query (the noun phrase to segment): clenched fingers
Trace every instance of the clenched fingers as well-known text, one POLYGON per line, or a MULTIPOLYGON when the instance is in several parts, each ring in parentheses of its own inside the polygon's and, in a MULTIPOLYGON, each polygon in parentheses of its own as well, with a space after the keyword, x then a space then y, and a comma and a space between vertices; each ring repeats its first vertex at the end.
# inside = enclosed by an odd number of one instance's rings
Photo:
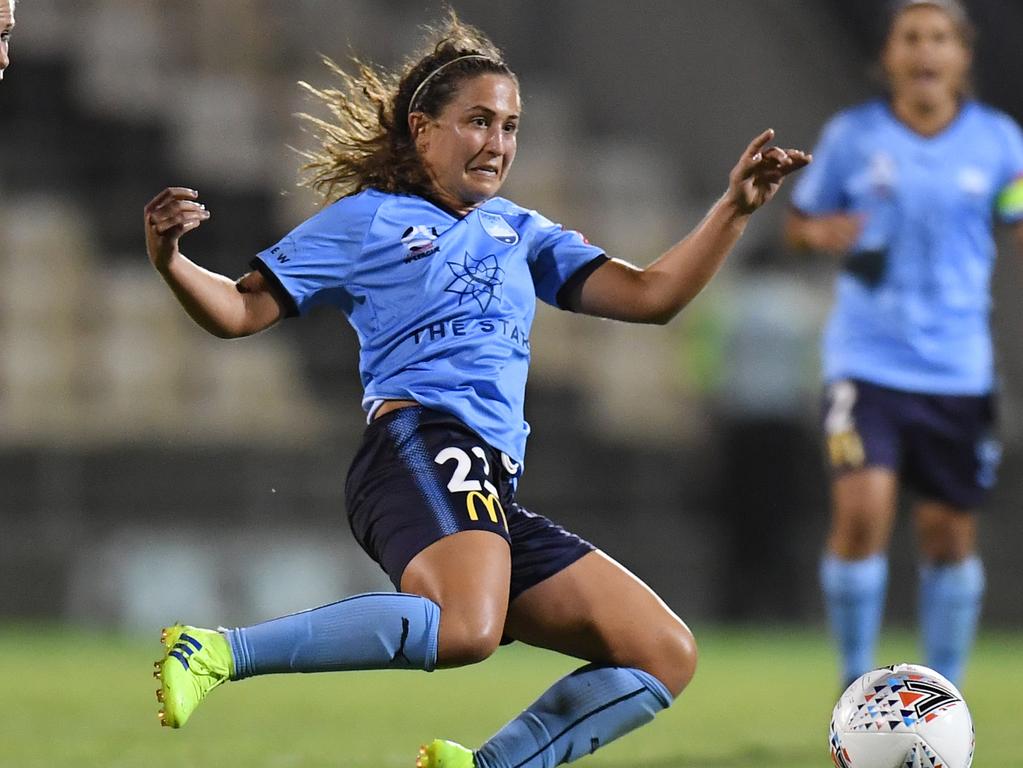
POLYGON ((152 211, 169 201, 176 199, 181 200, 194 200, 198 198, 198 191, 189 188, 179 187, 168 187, 155 196, 152 200, 147 203, 144 210, 147 215, 152 211))
POLYGON ((744 170, 746 178, 755 175, 772 181, 779 180, 793 172, 804 167, 812 161, 812 156, 800 150, 794 149, 783 149, 779 147, 771 147, 756 154, 750 158, 744 170))
POLYGON ((153 198, 145 207, 146 227, 154 234, 161 237, 169 235, 173 237, 193 229, 211 215, 204 205, 198 201, 198 191, 182 187, 169 187, 153 198))
POLYGON ((176 227, 185 227, 190 228, 209 218, 210 212, 200 203, 189 201, 173 201, 162 206, 148 215, 148 224, 155 233, 162 236, 166 234, 176 227))
POLYGON ((773 147, 764 152, 763 165, 766 170, 775 170, 784 176, 804 167, 812 161, 812 155, 797 149, 782 149, 778 147, 773 147))

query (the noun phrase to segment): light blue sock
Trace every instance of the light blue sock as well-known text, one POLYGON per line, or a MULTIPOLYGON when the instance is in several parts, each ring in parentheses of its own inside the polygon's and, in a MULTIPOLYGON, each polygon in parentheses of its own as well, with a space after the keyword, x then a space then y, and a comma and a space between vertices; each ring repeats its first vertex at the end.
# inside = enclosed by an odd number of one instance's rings
POLYGON ((655 677, 636 669, 588 665, 559 680, 528 708, 504 727, 475 753, 477 768, 549 768, 578 759, 653 719, 654 715, 671 704, 672 695, 655 677))
POLYGON ((417 669, 432 671, 436 662, 440 608, 435 602, 421 596, 401 593, 366 593, 335 603, 243 628, 231 629, 226 632, 234 658, 235 680, 267 673, 392 669, 417 669))
POLYGON ((875 666, 874 655, 882 621, 888 574, 888 564, 886 556, 879 554, 861 560, 845 561, 828 552, 821 563, 820 577, 831 627, 840 647, 844 680, 848 683, 875 666))
POLYGON ((923 564, 920 569, 920 617, 923 643, 927 665, 958 685, 976 631, 985 584, 984 570, 979 556, 972 556, 958 563, 946 564, 923 564))

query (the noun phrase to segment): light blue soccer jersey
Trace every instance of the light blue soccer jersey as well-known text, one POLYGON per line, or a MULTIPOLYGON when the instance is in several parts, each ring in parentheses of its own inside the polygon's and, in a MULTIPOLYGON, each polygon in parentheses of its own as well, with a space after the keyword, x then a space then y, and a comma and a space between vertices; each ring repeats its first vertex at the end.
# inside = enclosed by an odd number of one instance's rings
POLYGON ((321 303, 342 309, 358 335, 365 409, 378 399, 412 399, 428 407, 451 413, 516 461, 522 462, 529 428, 522 413, 530 350, 530 333, 537 297, 557 307, 568 289, 583 280, 607 258, 580 235, 501 198, 493 198, 461 219, 421 197, 367 190, 332 203, 257 257, 252 264, 282 287, 288 315, 301 314, 321 303))
POLYGON ((796 184, 792 200, 797 211, 812 216, 843 212, 863 216, 864 224, 855 251, 885 253, 884 271, 873 288, 847 271, 838 276, 835 305, 824 336, 824 371, 827 380, 852 377, 903 390, 939 394, 984 394, 993 388, 993 357, 989 326, 990 282, 995 255, 994 216, 1008 222, 1023 220, 1023 134, 1010 117, 976 102, 966 102, 952 124, 934 138, 918 135, 897 119, 886 102, 879 99, 842 112, 827 123, 813 160, 796 184))

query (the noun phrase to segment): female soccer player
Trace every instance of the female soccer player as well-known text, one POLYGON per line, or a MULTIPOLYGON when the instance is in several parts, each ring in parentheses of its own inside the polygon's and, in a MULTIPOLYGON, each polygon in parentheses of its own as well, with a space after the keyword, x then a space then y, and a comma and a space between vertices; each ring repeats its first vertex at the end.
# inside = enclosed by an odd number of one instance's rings
POLYGON ((9 41, 15 25, 14 13, 16 0, 0 0, 0 80, 3 79, 5 69, 9 66, 10 62, 9 53, 9 41))
POLYGON ((339 73, 347 87, 318 93, 332 108, 337 124, 320 123, 323 148, 310 164, 311 182, 330 204, 253 261, 253 270, 235 282, 204 270, 179 252, 178 240, 209 217, 193 190, 175 187, 162 191, 144 208, 149 258, 193 320, 218 337, 249 336, 322 303, 342 309, 357 332, 369 425, 347 477, 346 502, 351 527, 362 548, 382 566, 400 592, 362 595, 253 626, 219 632, 178 625, 165 629, 166 656, 156 664, 163 725, 181 727, 209 691, 226 681, 275 672, 454 667, 484 660, 507 638, 559 651, 591 663, 561 680, 475 752, 439 739, 421 749, 418 765, 448 768, 540 768, 575 759, 648 721, 684 689, 696 667, 695 643, 686 625, 641 581, 593 546, 516 502, 528 426, 523 419, 523 399, 536 297, 569 310, 634 322, 666 322, 691 300, 715 273, 755 210, 773 196, 786 175, 809 162, 804 152, 767 147, 772 131, 754 138, 731 173, 728 189, 695 230, 644 270, 607 257, 579 235, 497 195, 514 161, 521 108, 517 79, 489 39, 452 16, 433 47, 398 77, 360 66, 356 76, 339 73))
POLYGON ((845 110, 830 121, 815 152, 816 162, 795 188, 786 230, 793 244, 831 252, 843 258, 836 303, 824 337, 824 367, 828 393, 824 425, 832 469, 832 525, 820 571, 825 601, 841 649, 844 678, 851 680, 874 666, 873 656, 882 616, 887 576, 887 549, 901 486, 917 492, 913 513, 920 550, 920 616, 926 664, 958 683, 975 631, 985 579, 976 550, 976 509, 993 483, 1000 450, 992 432, 994 381, 989 327, 990 279, 995 253, 992 229, 995 213, 1023 238, 1023 138, 1012 119, 969 98, 972 28, 963 8, 956 0, 903 0, 894 9, 880 59, 889 89, 887 97, 845 110))

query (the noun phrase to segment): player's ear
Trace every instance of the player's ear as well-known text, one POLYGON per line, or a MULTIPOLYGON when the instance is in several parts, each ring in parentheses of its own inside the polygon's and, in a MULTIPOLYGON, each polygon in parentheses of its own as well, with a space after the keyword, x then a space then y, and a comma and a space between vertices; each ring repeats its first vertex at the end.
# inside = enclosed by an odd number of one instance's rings
POLYGON ((429 119, 427 115, 420 111, 409 113, 408 120, 409 132, 413 141, 418 141, 429 125, 429 119))

